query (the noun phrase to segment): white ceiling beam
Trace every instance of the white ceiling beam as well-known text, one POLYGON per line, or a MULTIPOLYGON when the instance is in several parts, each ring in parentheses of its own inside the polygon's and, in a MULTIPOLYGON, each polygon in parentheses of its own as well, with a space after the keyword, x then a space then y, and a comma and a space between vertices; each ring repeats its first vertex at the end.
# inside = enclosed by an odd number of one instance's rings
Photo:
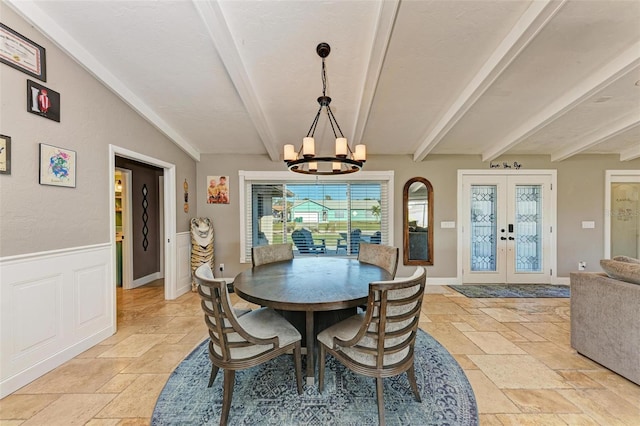
POLYGON ((377 87, 384 63, 388 47, 392 34, 394 25, 397 15, 400 0, 395 0, 391 1, 381 1, 371 52, 369 58, 368 65, 357 114, 354 133, 353 144, 366 143, 362 139, 368 121, 377 87))
POLYGON ((638 141, 635 147, 630 148, 625 150, 620 153, 620 161, 630 161, 640 157, 640 141, 638 141))
POLYGON ((200 153, 191 142, 174 129, 151 108, 103 65, 96 58, 37 6, 35 2, 30 0, 6 0, 10 7, 39 30, 56 45, 117 96, 196 161, 200 161, 200 153))
POLYGON ((564 115, 574 108, 640 65, 640 42, 636 42, 619 56, 591 75, 579 82, 579 84, 558 98, 547 107, 533 116, 493 146, 482 153, 482 161, 492 161, 543 128, 564 115))
POLYGON ((565 3, 566 0, 559 1, 545 0, 533 2, 481 68, 436 124, 426 135, 414 154, 414 161, 421 161, 440 143, 456 124, 469 110, 485 92, 519 55, 526 47, 547 24, 565 3))
POLYGON ((212 41, 242 101, 271 160, 280 161, 280 150, 276 142, 245 67, 228 26, 226 20, 218 2, 211 0, 207 1, 193 0, 193 3, 210 35, 212 41))
POLYGON ((582 136, 579 141, 566 148, 557 151, 551 154, 551 162, 561 161, 586 150, 596 145, 630 130, 640 125, 640 116, 634 113, 627 116, 615 122, 608 126, 598 129, 590 134, 582 136))

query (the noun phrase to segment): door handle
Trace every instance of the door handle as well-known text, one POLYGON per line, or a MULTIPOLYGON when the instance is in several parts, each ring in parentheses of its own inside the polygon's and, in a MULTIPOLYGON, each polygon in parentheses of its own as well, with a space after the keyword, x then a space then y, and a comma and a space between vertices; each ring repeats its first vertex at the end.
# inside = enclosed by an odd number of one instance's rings
POLYGON ((503 236, 504 237, 499 238, 504 241, 505 240, 507 240, 507 238, 503 236))
POLYGON ((515 238, 510 236, 509 238, 508 236, 508 240, 513 241, 511 240, 515 240, 515 238))

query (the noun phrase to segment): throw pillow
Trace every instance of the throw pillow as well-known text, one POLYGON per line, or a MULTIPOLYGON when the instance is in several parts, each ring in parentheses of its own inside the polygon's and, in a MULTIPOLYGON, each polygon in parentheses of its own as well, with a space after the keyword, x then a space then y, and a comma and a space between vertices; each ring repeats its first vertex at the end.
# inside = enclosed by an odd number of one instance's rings
POLYGON ((620 255, 618 256, 613 257, 613 260, 630 263, 640 264, 640 259, 637 259, 627 256, 620 255))
POLYGON ((602 259, 600 262, 602 269, 612 278, 636 284, 640 284, 640 263, 632 263, 609 259, 602 259))

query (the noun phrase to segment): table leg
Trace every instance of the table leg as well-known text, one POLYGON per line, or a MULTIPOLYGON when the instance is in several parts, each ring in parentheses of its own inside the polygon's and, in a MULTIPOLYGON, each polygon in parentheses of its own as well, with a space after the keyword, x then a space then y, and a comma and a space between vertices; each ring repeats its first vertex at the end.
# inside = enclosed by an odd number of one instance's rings
POLYGON ((306 357, 307 363, 307 384, 312 385, 314 384, 315 371, 314 352, 315 343, 314 326, 314 311, 306 311, 306 345, 307 353, 306 357))

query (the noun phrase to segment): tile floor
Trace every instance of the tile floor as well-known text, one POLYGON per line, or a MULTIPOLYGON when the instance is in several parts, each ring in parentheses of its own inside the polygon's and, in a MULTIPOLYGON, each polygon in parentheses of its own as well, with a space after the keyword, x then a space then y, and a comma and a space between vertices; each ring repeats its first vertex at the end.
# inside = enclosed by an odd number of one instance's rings
MULTIPOLYGON (((464 369, 475 391, 482 425, 640 425, 640 387, 609 371, 572 350, 569 343, 569 299, 470 299, 445 287, 429 286, 424 300, 421 328, 430 333, 450 351, 464 369)), ((180 362, 206 335, 197 295, 190 292, 174 301, 163 301, 163 288, 157 283, 123 293, 118 291, 118 333, 0 401, 0 425, 148 425, 155 402, 170 373, 180 362)), ((248 305, 233 295, 238 307, 248 305)))

